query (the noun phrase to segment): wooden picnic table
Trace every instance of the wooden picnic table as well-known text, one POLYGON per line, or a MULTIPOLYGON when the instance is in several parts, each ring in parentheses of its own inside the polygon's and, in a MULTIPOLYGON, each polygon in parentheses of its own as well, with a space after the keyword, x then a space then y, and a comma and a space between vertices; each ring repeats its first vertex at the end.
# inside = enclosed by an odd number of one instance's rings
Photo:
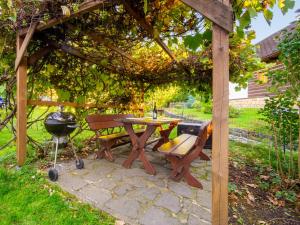
POLYGON ((156 171, 152 164, 149 162, 145 154, 145 146, 147 141, 157 128, 159 127, 160 129, 161 138, 157 144, 155 145, 154 150, 161 146, 163 144, 169 141, 169 135, 171 132, 181 120, 180 119, 166 118, 153 119, 151 118, 125 118, 123 119, 118 119, 119 122, 123 123, 124 127, 129 135, 132 143, 132 149, 127 160, 122 164, 126 168, 131 168, 133 162, 138 158, 141 160, 147 173, 154 175, 156 174, 156 171), (134 132, 133 125, 145 125, 146 127, 145 131, 140 135, 138 135, 134 132), (170 126, 166 129, 163 128, 163 125, 167 125, 166 124, 170 126))

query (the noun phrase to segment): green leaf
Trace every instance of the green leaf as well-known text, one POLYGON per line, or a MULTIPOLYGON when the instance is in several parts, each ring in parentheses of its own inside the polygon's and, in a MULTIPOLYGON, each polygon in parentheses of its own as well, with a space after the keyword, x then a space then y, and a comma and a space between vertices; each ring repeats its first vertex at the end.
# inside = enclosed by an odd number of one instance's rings
POLYGON ((282 0, 280 1, 285 3, 281 3, 279 6, 279 7, 284 15, 289 9, 293 9, 295 5, 295 1, 293 0, 282 0))
POLYGON ((248 9, 249 14, 251 18, 252 18, 257 16, 257 13, 255 9, 251 7, 251 8, 248 9))
POLYGON ((57 92, 58 97, 59 101, 68 101, 70 97, 70 93, 67 91, 60 89, 58 89, 57 92))
POLYGON ((200 46, 203 42, 202 38, 203 38, 202 34, 198 33, 196 35, 192 36, 193 35, 189 35, 185 37, 184 38, 184 45, 188 48, 194 51, 196 51, 200 46))
POLYGON ((76 98, 76 102, 80 104, 86 103, 85 102, 85 96, 79 96, 76 98))
POLYGON ((148 0, 144 0, 144 9, 143 7, 144 11, 145 15, 146 14, 148 9, 147 10, 148 6, 148 0))
POLYGON ((265 9, 263 13, 264 16, 269 25, 271 24, 271 20, 273 19, 273 12, 271 10, 267 9, 265 9))
POLYGON ((205 40, 209 42, 213 41, 212 40, 212 31, 210 30, 206 30, 203 34, 203 40, 205 40))
POLYGON ((251 21, 251 20, 250 16, 249 11, 245 11, 245 12, 241 17, 239 21, 240 22, 240 26, 243 28, 245 28, 249 26, 251 21))

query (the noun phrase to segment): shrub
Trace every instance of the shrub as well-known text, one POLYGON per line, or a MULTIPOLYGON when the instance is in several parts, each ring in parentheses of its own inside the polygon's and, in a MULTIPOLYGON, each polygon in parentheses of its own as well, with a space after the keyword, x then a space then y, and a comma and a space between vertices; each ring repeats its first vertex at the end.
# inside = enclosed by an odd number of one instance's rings
POLYGON ((210 102, 206 103, 203 103, 202 105, 203 113, 208 114, 212 114, 213 108, 212 103, 210 102))
POLYGON ((240 110, 232 106, 229 106, 229 118, 238 118, 239 117, 241 112, 240 111, 240 110))
POLYGON ((201 109, 202 107, 202 103, 198 100, 197 100, 193 103, 192 108, 198 109, 201 109))
POLYGON ((297 148, 297 144, 299 128, 299 118, 298 111, 294 107, 296 100, 291 97, 285 93, 280 95, 272 97, 266 100, 264 108, 260 110, 260 114, 264 115, 262 119, 266 121, 268 125, 268 127, 272 133, 274 147, 277 161, 276 166, 277 172, 281 175, 286 175, 289 177, 295 177, 296 173, 296 169, 294 165, 293 158, 293 153, 297 148), (286 149, 289 149, 289 159, 287 162, 286 149), (284 168, 287 163, 288 167, 288 171, 285 171, 284 168))

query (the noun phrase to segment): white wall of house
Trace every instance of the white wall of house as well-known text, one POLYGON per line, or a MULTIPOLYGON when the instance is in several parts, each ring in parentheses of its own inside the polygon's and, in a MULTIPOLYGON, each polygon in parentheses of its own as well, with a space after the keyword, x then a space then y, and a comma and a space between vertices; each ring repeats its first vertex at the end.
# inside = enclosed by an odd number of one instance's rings
POLYGON ((241 99, 248 98, 248 87, 244 89, 239 90, 241 91, 237 91, 236 92, 235 87, 237 87, 237 84, 231 83, 229 85, 229 97, 230 101, 232 99, 241 99))

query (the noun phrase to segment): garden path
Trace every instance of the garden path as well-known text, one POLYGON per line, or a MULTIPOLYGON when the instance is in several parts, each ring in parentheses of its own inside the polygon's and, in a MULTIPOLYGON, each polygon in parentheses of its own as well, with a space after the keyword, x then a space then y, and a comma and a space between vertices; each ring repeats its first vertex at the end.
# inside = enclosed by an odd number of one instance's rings
MULTIPOLYGON (((122 167, 122 163, 128 155, 129 146, 125 145, 114 150, 116 161, 112 163, 105 160, 95 160, 92 155, 85 160, 85 169, 76 171, 74 162, 64 162, 59 164, 58 168, 60 175, 57 183, 66 191, 72 193, 84 202, 89 203, 98 208, 129 224, 162 225, 170 224, 174 225, 179 224, 199 225, 204 224, 211 224, 211 162, 206 162, 199 159, 192 163, 191 172, 202 182, 204 189, 202 190, 191 187, 183 181, 179 183, 171 181, 168 177, 170 174, 170 167, 162 155, 150 151, 151 145, 148 148, 147 154, 157 170, 157 175, 153 176, 146 173, 139 161, 134 163, 131 169, 126 169, 122 167)), ((210 151, 205 151, 210 155, 210 151)))

